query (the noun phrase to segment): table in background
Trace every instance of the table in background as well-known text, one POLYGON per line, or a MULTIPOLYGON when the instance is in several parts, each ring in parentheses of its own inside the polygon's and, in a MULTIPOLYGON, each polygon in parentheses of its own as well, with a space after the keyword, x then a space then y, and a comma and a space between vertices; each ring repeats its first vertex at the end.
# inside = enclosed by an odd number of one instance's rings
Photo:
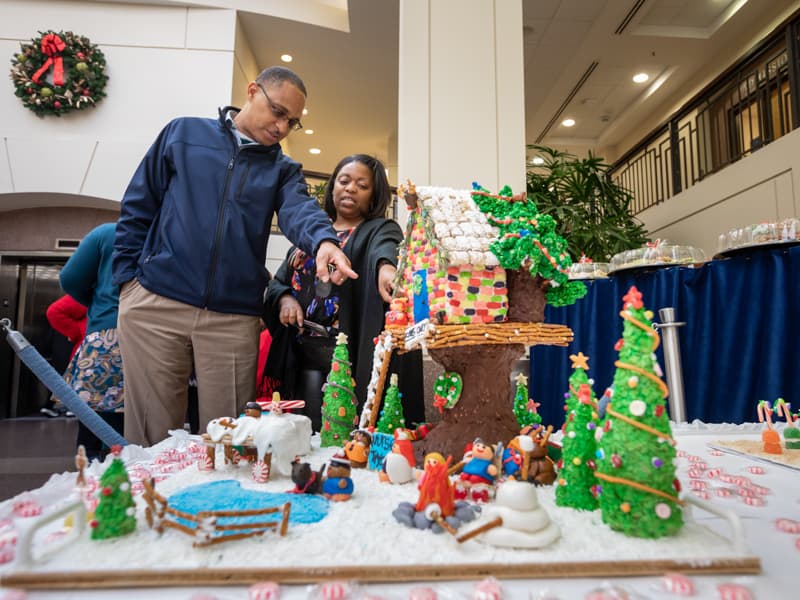
MULTIPOLYGON (((756 249, 727 258, 711 261, 698 268, 674 267, 623 271, 604 279, 587 281, 587 295, 572 306, 556 308, 548 306, 545 313, 546 322, 568 325, 574 332, 574 342, 567 348, 538 346, 531 348, 529 394, 539 403, 544 422, 559 426, 563 420, 563 398, 572 369, 569 355, 580 351, 589 356, 589 373, 598 397, 612 382, 618 353, 613 347, 622 334, 622 298, 632 284, 642 292, 644 305, 654 313, 654 323, 659 321, 658 309, 674 307, 677 321, 686 322, 678 331, 682 363, 687 419, 709 422, 744 422, 756 420, 756 402, 763 399, 772 403, 778 396, 800 409, 800 307, 800 245, 768 249, 756 249)), ((660 346, 657 351, 660 364, 664 366, 663 352, 660 346)))

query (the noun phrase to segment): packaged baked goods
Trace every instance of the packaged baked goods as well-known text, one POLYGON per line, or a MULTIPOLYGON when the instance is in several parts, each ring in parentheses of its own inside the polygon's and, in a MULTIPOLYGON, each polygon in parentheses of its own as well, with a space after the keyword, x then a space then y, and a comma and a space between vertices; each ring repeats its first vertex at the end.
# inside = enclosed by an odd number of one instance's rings
POLYGON ((677 245, 665 240, 656 240, 643 247, 624 251, 616 254, 611 258, 610 267, 610 272, 624 269, 681 265, 692 265, 705 262, 706 256, 702 249, 687 245, 677 245))
POLYGON ((776 221, 766 221, 741 227, 733 228, 718 236, 717 250, 720 254, 730 250, 767 244, 795 242, 800 240, 800 217, 792 217, 776 221))

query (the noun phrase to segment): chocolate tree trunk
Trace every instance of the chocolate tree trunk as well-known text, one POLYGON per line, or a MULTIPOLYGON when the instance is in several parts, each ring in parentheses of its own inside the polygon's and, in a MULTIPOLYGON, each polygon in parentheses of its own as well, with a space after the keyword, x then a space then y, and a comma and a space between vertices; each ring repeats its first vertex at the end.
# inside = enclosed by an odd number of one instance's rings
POLYGON ((502 345, 498 344, 480 345, 462 345, 443 348, 429 348, 429 355, 447 371, 455 371, 462 376, 463 390, 459 401, 453 408, 445 411, 442 419, 423 440, 415 444, 416 458, 421 462, 427 452, 438 452, 445 456, 452 455, 454 464, 461 459, 466 444, 480 436, 488 445, 501 441, 505 444, 520 432, 513 412, 512 391, 510 377, 514 362, 525 353, 525 346, 521 344, 502 345))
POLYGON ((544 314, 546 303, 546 297, 547 281, 540 276, 532 276, 527 269, 507 270, 507 282, 509 302, 508 321, 515 322, 524 322, 539 323, 544 322, 544 314))

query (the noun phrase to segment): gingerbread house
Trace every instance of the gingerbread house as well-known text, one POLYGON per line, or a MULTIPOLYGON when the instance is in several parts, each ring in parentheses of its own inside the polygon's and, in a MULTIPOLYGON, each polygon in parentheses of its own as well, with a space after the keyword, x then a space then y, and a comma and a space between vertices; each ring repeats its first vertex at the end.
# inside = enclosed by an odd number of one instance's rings
POLYGON ((405 195, 411 209, 405 240, 401 246, 396 295, 407 300, 392 307, 407 312, 407 323, 417 323, 425 319, 440 324, 492 323, 505 321, 508 313, 508 296, 505 271, 490 249, 490 244, 498 237, 499 231, 473 201, 470 190, 418 186, 415 195, 405 195))

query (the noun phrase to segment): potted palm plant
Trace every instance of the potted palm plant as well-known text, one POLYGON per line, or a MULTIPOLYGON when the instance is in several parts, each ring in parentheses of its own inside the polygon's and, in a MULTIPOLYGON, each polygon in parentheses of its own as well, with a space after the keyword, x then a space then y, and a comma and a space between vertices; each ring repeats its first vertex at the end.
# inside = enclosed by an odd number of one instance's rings
POLYGON ((584 255, 596 261, 608 261, 610 257, 621 251, 640 247, 648 241, 644 225, 631 213, 630 208, 633 197, 629 191, 612 181, 608 175, 609 166, 591 153, 584 160, 569 153, 538 145, 528 145, 529 151, 545 161, 539 165, 529 165, 527 173, 527 195, 536 205, 541 213, 552 216, 557 221, 557 233, 567 240, 570 253, 576 260, 584 255))

